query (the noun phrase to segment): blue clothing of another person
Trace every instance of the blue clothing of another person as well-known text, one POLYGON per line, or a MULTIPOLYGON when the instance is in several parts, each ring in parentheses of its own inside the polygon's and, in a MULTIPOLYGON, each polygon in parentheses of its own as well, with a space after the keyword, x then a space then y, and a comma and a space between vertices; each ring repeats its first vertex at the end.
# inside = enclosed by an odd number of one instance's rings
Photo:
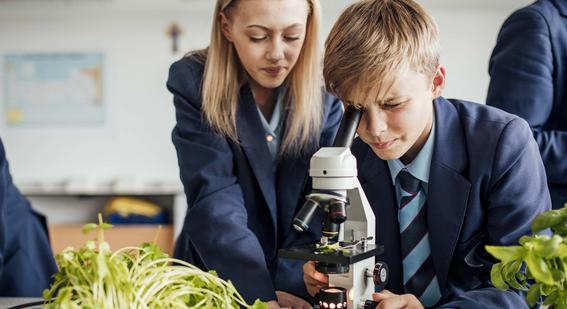
POLYGON ((52 276, 57 270, 50 247, 47 228, 45 218, 33 210, 30 204, 14 185, 11 177, 5 151, 0 139, 0 296, 7 297, 42 297, 42 291, 50 285, 52 276))
POLYGON ((490 60, 489 71, 491 78, 486 104, 497 107, 526 119, 531 127, 539 148, 546 170, 553 208, 562 208, 567 201, 567 28, 567 0, 539 0, 534 3, 513 13, 505 22, 501 29, 490 60))

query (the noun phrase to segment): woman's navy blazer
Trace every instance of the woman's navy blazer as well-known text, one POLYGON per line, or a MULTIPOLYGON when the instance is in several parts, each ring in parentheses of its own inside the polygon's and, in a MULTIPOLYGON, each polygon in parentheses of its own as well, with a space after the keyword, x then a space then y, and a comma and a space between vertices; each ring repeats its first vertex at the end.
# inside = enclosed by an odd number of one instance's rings
POLYGON ((235 143, 213 132, 203 119, 201 93, 203 65, 193 57, 187 57, 171 65, 167 86, 174 96, 177 123, 171 136, 176 147, 181 178, 187 198, 188 210, 182 231, 176 243, 175 256, 208 270, 215 270, 222 278, 231 280, 247 301, 252 302, 258 298, 262 300, 276 300, 275 291, 280 290, 303 296, 307 296, 302 277, 302 262, 277 258, 278 249, 316 240, 320 237, 321 220, 314 220, 311 231, 301 234, 292 230, 292 220, 301 204, 307 186, 309 161, 311 156, 319 147, 332 145, 343 111, 341 101, 324 93, 324 117, 322 134, 318 145, 313 144, 307 152, 302 155, 284 157, 278 160, 276 173, 273 172, 273 162, 266 141, 265 133, 250 88, 245 85, 241 90, 239 98, 236 123, 239 143, 235 143))

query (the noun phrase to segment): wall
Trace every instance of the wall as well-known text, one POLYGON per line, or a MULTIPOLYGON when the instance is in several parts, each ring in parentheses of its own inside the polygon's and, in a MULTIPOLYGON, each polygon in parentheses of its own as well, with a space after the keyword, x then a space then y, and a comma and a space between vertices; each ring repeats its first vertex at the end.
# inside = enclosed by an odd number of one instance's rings
MULTIPOLYGON (((182 20, 185 16, 170 14, 174 17, 160 15, 86 18, 70 18, 62 19, 50 17, 12 20, 4 19, 0 22, 0 40, 3 52, 54 51, 101 51, 105 53, 104 96, 107 107, 107 120, 104 125, 95 127, 8 127, 2 122, 0 130, 8 151, 14 175, 17 180, 57 180, 63 178, 91 178, 103 180, 115 177, 169 180, 177 180, 177 168, 176 157, 170 139, 170 132, 174 124, 174 111, 170 96, 165 87, 168 65, 181 56, 170 54, 170 41, 165 33, 171 20, 182 20)), ((206 40, 206 31, 190 31, 194 27, 208 27, 208 19, 202 15, 194 14, 185 27, 188 31, 192 41, 182 46, 191 48, 206 40)))
MULTIPOLYGON (((170 140, 170 133, 174 123, 174 111, 170 95, 165 87, 169 65, 183 54, 172 54, 166 31, 172 21, 178 21, 186 31, 179 42, 182 51, 205 46, 209 37, 212 1, 195 0, 177 1, 126 0, 106 1, 21 1, 0 2, 0 55, 7 52, 80 51, 101 51, 106 53, 104 95, 107 106, 107 121, 103 126, 41 127, 7 127, 2 117, 0 124, 0 135, 6 145, 14 176, 17 182, 23 184, 32 181, 59 181, 63 179, 87 180, 130 179, 146 181, 161 180, 178 183, 178 174, 176 156, 170 140)), ((491 1, 423 0, 424 6, 430 10, 440 25, 443 49, 442 61, 448 66, 447 97, 457 97, 480 102, 484 100, 489 80, 487 72, 488 60, 500 25, 513 10, 530 2, 506 0, 491 1)), ((342 0, 323 0, 325 35, 343 7, 352 1, 342 0)))

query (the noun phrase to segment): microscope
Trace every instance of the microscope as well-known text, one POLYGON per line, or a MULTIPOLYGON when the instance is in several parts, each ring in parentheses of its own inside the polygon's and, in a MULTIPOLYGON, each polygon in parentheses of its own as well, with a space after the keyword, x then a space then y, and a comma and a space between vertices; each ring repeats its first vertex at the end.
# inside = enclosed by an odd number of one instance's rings
POLYGON ((386 263, 375 263, 375 256, 383 252, 383 247, 375 246, 375 216, 357 177, 356 159, 350 150, 361 116, 361 111, 349 105, 344 114, 333 147, 323 147, 311 157, 309 174, 312 178, 312 190, 306 195, 305 202, 293 221, 294 229, 300 232, 308 230, 311 222, 323 212, 325 218, 320 242, 299 247, 279 250, 279 256, 285 258, 315 261, 316 270, 329 275, 329 286, 322 288, 316 296, 317 302, 315 306, 324 309, 358 309, 375 308, 376 304, 371 297, 375 290, 382 290, 388 281, 388 269, 386 263))

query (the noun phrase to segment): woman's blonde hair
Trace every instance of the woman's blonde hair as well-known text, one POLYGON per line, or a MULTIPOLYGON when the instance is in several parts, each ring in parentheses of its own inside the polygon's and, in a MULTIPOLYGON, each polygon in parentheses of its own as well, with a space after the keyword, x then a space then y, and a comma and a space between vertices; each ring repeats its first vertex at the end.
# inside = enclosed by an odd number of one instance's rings
MULTIPOLYGON (((306 0, 309 5, 309 12, 305 37, 301 52, 294 67, 287 78, 287 86, 284 95, 284 103, 287 114, 285 121, 285 130, 280 153, 298 154, 306 150, 311 142, 318 142, 321 129, 323 112, 322 101, 322 86, 319 39, 321 16, 319 0, 306 0)), ((231 12, 236 7, 238 0, 217 0, 214 12, 210 46, 206 49, 190 53, 205 63, 204 74, 202 85, 202 109, 206 120, 213 129, 233 141, 238 143, 238 138, 236 130, 236 114, 240 90, 246 81, 246 73, 233 46, 222 33, 219 18, 221 12, 230 17, 231 12)))
POLYGON ((333 27, 326 41, 323 73, 328 91, 341 98, 347 103, 360 107, 362 96, 369 92, 369 88, 380 87, 379 96, 384 95, 396 77, 402 70, 411 69, 421 73, 433 73, 439 62, 440 48, 438 28, 433 18, 418 4, 411 0, 361 0, 351 5, 345 9, 333 27), (353 99, 353 95, 357 96, 354 102, 347 102, 353 99))

